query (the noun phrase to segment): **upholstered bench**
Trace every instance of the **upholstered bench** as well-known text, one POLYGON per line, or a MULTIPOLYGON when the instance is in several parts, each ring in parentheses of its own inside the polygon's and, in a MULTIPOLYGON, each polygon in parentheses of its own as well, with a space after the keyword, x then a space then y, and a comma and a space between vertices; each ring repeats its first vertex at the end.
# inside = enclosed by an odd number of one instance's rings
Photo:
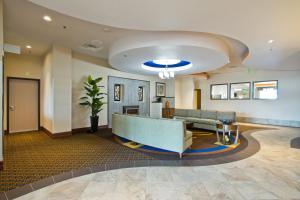
POLYGON ((112 130, 113 134, 114 134, 132 141, 137 142, 142 144, 175 152, 179 153, 180 157, 182 157, 182 153, 188 148, 192 145, 192 132, 186 130, 186 126, 184 120, 179 120, 159 118, 153 118, 149 117, 128 115, 118 114, 112 114, 112 130))
POLYGON ((193 124, 194 127, 204 129, 216 131, 216 124, 221 122, 219 121, 225 121, 236 122, 236 114, 235 112, 223 111, 216 111, 202 110, 182 109, 175 109, 174 115, 173 118, 176 119, 180 119, 193 124))

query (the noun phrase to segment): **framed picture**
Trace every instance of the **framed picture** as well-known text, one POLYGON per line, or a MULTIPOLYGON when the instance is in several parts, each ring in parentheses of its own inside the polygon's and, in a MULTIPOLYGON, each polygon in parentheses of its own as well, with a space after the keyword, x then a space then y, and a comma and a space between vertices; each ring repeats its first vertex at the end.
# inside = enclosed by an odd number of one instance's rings
POLYGON ((251 95, 251 82, 241 82, 239 83, 230 83, 230 99, 233 100, 249 100, 251 95))
POLYGON ((276 80, 272 80, 270 81, 257 81, 253 82, 253 99, 262 100, 276 100, 278 97, 278 81, 276 80))
POLYGON ((144 87, 140 86, 138 88, 138 101, 143 101, 143 97, 144 93, 143 88, 144 87))
POLYGON ((156 97, 165 97, 166 95, 166 84, 164 83, 156 82, 156 97))
POLYGON ((115 84, 114 87, 114 101, 121 101, 121 85, 119 84, 115 84))
POLYGON ((212 90, 210 92, 211 100, 227 100, 228 98, 228 84, 212 84, 210 89, 212 90))

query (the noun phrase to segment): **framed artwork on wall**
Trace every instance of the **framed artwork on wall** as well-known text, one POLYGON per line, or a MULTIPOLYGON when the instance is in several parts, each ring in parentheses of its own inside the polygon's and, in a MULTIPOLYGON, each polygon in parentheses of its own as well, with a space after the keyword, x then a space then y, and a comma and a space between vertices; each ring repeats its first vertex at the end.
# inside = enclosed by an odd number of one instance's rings
POLYGON ((212 84, 210 88, 210 94, 211 100, 227 100, 228 98, 228 85, 227 83, 225 84, 212 84))
POLYGON ((230 83, 230 99, 233 100, 249 100, 251 95, 251 82, 240 82, 238 83, 230 83))
POLYGON ((166 95, 166 85, 165 83, 157 82, 156 83, 156 97, 165 97, 166 95))
POLYGON ((119 84, 115 84, 114 87, 114 101, 121 101, 121 85, 119 84))
POLYGON ((138 89, 138 101, 143 101, 144 91, 143 87, 141 86, 139 86, 138 89))
POLYGON ((276 100, 278 97, 278 80, 273 80, 269 81, 257 81, 253 82, 253 99, 260 100, 276 100))

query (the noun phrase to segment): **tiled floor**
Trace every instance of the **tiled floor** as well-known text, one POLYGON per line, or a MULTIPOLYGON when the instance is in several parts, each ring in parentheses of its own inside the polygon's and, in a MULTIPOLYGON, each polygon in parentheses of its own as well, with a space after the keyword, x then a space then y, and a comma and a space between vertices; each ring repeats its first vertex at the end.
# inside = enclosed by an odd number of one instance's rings
POLYGON ((253 136, 261 143, 261 148, 259 152, 252 156, 243 160, 225 164, 207 166, 189 167, 147 167, 120 169, 91 174, 71 179, 52 185, 21 197, 18 199, 92 199, 146 199, 150 200, 159 199, 181 200, 188 199, 300 199, 300 149, 295 149, 290 147, 290 141, 294 138, 300 136, 300 129, 292 128, 280 128, 276 130, 264 130, 253 133, 253 136))
MULTIPOLYGON (((195 166, 204 165, 210 165, 220 163, 230 162, 248 157, 255 153, 259 150, 259 143, 251 137, 250 133, 262 128, 255 126, 249 126, 241 125, 241 130, 242 134, 240 138, 241 143, 238 147, 228 151, 197 155, 185 155, 181 160, 177 154, 173 154, 167 155, 147 152, 143 152, 117 144, 113 139, 112 134, 110 129, 102 129, 97 132, 97 136, 93 134, 79 133, 65 138, 55 139, 51 138, 42 132, 34 132, 20 133, 5 135, 4 140, 4 170, 0 172, 0 191, 5 191, 9 199, 23 195, 45 186, 56 183, 60 180, 62 175, 65 180, 83 174, 99 172, 99 168, 104 167, 105 170, 128 167, 162 165, 166 166, 183 165, 195 166)), ((214 134, 210 141, 205 141, 212 144, 216 138, 214 134)), ((0 193, 0 200, 2 194, 0 193)))

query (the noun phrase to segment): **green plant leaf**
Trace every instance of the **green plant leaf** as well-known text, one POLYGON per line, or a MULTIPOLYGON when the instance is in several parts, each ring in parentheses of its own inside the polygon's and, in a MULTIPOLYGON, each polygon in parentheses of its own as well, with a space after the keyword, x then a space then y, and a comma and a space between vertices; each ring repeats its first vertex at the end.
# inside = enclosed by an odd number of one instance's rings
POLYGON ((97 114, 103 110, 102 108, 105 103, 101 101, 105 98, 103 96, 108 94, 101 92, 100 88, 104 88, 104 86, 98 86, 97 84, 101 82, 103 80, 102 77, 100 77, 93 79, 91 75, 90 74, 87 78, 87 80, 82 84, 84 85, 83 87, 86 92, 85 96, 81 97, 80 100, 87 100, 83 102, 80 102, 80 105, 85 106, 89 106, 91 109, 91 115, 93 116, 97 116, 97 114))
POLYGON ((98 77, 100 78, 96 78, 95 81, 94 79, 95 83, 99 83, 102 79, 102 77, 98 77))
POLYGON ((79 105, 87 106, 91 106, 91 103, 89 102, 82 102, 78 104, 81 104, 79 105))

